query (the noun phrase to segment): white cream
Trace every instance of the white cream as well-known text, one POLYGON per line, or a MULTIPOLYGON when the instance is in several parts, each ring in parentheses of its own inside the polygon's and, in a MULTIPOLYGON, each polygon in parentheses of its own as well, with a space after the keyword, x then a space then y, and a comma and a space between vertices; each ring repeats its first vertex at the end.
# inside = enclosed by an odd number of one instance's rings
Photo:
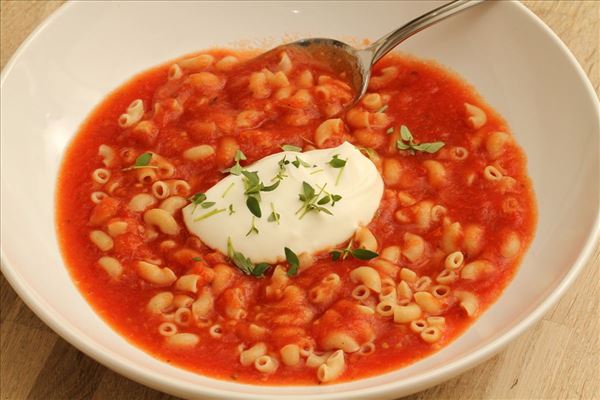
POLYGON ((260 193, 262 217, 254 219, 254 224, 260 233, 247 234, 252 225, 253 216, 247 206, 243 176, 228 175, 206 192, 207 202, 216 202, 214 206, 207 209, 191 204, 183 208, 183 217, 188 230, 199 237, 206 245, 227 255, 227 243, 229 237, 234 248, 256 263, 261 262, 274 263, 285 260, 284 248, 288 247, 297 254, 312 253, 331 248, 350 238, 359 227, 367 225, 372 219, 379 205, 383 192, 383 181, 373 163, 351 144, 347 142, 335 148, 309 151, 304 153, 286 151, 268 156, 246 167, 246 171, 256 171, 265 186, 271 185, 279 170, 279 163, 285 156, 288 161, 295 161, 297 156, 311 167, 286 165, 286 176, 274 191, 260 193), (343 196, 332 208, 330 203, 324 206, 334 215, 313 211, 309 212, 302 218, 296 212, 304 203, 298 199, 305 180, 318 192, 324 184, 326 192, 343 196), (340 168, 334 168, 328 164, 334 156, 347 161, 339 180, 340 168), (271 203, 280 216, 279 223, 267 221, 272 212, 271 203), (207 213, 223 209, 226 210, 197 221, 207 213), (230 204, 236 212, 230 215, 229 210, 230 204))

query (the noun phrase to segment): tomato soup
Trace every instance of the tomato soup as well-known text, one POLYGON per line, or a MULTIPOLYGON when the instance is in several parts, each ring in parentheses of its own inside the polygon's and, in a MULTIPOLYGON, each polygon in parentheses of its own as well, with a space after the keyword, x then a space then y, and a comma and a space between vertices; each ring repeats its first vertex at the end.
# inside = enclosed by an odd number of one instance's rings
MULTIPOLYGON (((526 169, 526 158, 504 120, 464 81, 436 64, 398 55, 388 55, 375 66, 367 94, 352 106, 352 91, 344 78, 300 55, 282 53, 264 64, 246 63, 254 53, 228 50, 211 50, 175 61, 140 74, 109 95, 88 117, 66 152, 57 187, 57 224, 63 257, 79 289, 101 317, 130 342, 167 363, 219 379, 266 385, 335 383, 368 377, 408 365, 448 345, 495 301, 512 278, 533 236, 536 220, 535 200, 526 169), (293 237, 303 217, 310 222, 304 236, 343 228, 329 223, 341 211, 353 216, 371 201, 374 211, 341 242, 309 252, 298 252, 299 244, 291 241, 274 250, 282 257, 268 263, 239 251, 246 237, 266 239, 266 229, 293 237), (185 209, 200 223, 217 217, 243 225, 249 232, 223 250, 190 232, 185 209), (306 162, 314 152, 343 145, 369 161, 369 168, 351 170, 351 160, 334 155, 320 166, 306 162), (242 207, 227 206, 229 192, 210 199, 211 188, 227 177, 244 183, 242 207), (289 207, 277 209, 283 186, 301 169, 316 181, 298 181, 292 199, 296 214, 283 218, 289 207), (366 179, 369 169, 382 190, 356 202, 336 191, 351 190, 366 179), (251 168, 255 162, 282 152, 276 175, 260 175, 251 168), (320 171, 339 174, 341 185, 318 186, 320 171)), ((216 235, 217 227, 206 230, 206 235, 216 235)))

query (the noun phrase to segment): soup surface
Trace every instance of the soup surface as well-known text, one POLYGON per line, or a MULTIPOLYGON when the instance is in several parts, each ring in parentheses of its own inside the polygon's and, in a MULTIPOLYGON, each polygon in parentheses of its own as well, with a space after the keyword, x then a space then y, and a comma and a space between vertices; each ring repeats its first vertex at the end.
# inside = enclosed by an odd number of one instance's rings
POLYGON ((387 56, 375 66, 367 95, 350 108, 351 92, 344 78, 298 54, 280 54, 263 64, 245 63, 254 53, 226 50, 211 50, 144 72, 110 94, 84 123, 65 155, 57 187, 57 224, 63 255, 76 284, 97 312, 128 340, 166 362, 216 378, 258 384, 311 384, 347 381, 382 373, 417 361, 451 342, 497 299, 511 279, 532 237, 536 220, 535 204, 524 155, 502 118, 479 97, 473 88, 436 64, 398 55, 387 56))

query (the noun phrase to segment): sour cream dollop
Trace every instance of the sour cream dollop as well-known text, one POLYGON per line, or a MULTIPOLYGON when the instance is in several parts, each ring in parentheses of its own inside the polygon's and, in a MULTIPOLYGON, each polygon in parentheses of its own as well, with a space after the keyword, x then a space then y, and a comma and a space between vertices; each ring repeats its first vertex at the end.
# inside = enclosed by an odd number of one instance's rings
POLYGON ((261 191, 259 204, 262 214, 260 218, 255 217, 246 204, 247 199, 244 175, 229 175, 210 188, 206 193, 206 202, 215 202, 208 209, 191 203, 183 209, 183 218, 188 230, 199 237, 207 246, 227 255, 228 239, 236 251, 240 252, 254 263, 265 262, 272 264, 285 260, 284 248, 288 247, 297 254, 314 253, 331 248, 350 238, 359 227, 367 225, 372 219, 379 206, 384 187, 382 179, 373 163, 351 144, 346 142, 338 147, 304 152, 285 151, 267 156, 243 168, 250 172, 256 172, 264 186, 270 186, 278 180, 272 180, 282 171, 284 176, 274 191, 261 191), (324 186, 320 199, 328 194, 342 196, 332 207, 330 202, 322 206, 332 214, 321 211, 309 211, 301 218, 304 203, 299 197, 304 187, 303 182, 309 183, 317 195, 324 186), (345 165, 334 168, 330 163, 335 157, 339 160, 345 161, 345 165), (280 166, 284 159, 289 162, 281 171, 280 166), (274 211, 279 218, 270 217, 274 211))

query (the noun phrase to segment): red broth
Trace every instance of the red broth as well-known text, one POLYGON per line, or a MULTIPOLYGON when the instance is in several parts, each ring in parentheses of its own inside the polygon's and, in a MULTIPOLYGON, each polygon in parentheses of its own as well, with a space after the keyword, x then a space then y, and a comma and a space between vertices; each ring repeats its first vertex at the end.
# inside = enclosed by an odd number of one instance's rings
MULTIPOLYGON (((101 317, 129 341, 167 363, 223 380, 274 385, 348 381, 379 374, 413 363, 449 344, 498 298, 512 278, 533 236, 536 220, 535 203, 524 154, 514 140, 505 121, 481 99, 472 87, 436 64, 396 55, 387 56, 375 66, 368 96, 350 110, 341 112, 351 96, 343 77, 331 76, 326 67, 296 58, 266 65, 268 72, 234 63, 249 58, 251 53, 213 50, 196 59, 186 58, 142 73, 109 95, 92 113, 68 147, 58 180, 56 220, 63 256, 77 286, 101 317), (308 149, 337 146, 346 140, 370 156, 385 180, 385 190, 379 209, 368 228, 376 238, 379 257, 368 261, 351 258, 333 261, 327 251, 312 256, 313 264, 291 278, 273 279, 274 266, 261 278, 244 275, 225 255, 218 253, 187 232, 179 210, 173 213, 180 232, 171 236, 144 223, 144 211, 131 210, 132 197, 146 192, 152 201, 152 183, 163 179, 172 190, 174 179, 187 182, 178 189, 183 198, 205 191, 225 176, 222 170, 232 165, 237 148, 247 156, 242 166, 281 150, 283 143, 308 149), (376 311, 382 295, 373 291, 364 299, 358 299, 349 273, 360 266, 371 266, 392 296, 394 315, 386 318, 376 311), (143 260, 171 270, 175 277, 197 275, 193 290, 175 290, 175 283, 160 284, 144 278, 138 263, 143 260), (417 143, 442 141, 446 145, 432 153, 397 149, 400 126, 408 127, 417 143), (341 278, 338 286, 326 288, 327 300, 314 303, 310 292, 333 272, 341 278), (259 343, 266 361, 278 366, 275 371, 259 372, 247 350, 259 343), (142 99, 145 109, 129 127, 118 121, 135 99, 142 99), (325 119, 342 118, 344 128, 320 138, 314 134, 325 119), (215 152, 196 162, 182 156, 184 151, 200 144, 210 146, 215 152), (407 322, 395 322, 397 308, 416 305, 421 312, 407 322), (167 291, 165 307, 152 313, 148 305, 153 296, 167 291), (151 151, 153 168, 130 168, 140 156, 151 151), (331 334, 346 336, 342 367, 331 334), (201 315, 194 306, 203 293, 211 298, 213 306, 201 315), (448 255, 465 259, 455 270, 446 268, 448 255), (172 330, 190 334, 173 340, 172 330), (328 379, 318 374, 329 362, 328 379), (228 310, 234 306, 243 311, 232 317, 228 310), (280 350, 287 345, 291 357, 286 359, 280 350), (250 362, 241 365, 241 351, 250 362)), ((160 199, 147 208, 160 207, 160 199)))

